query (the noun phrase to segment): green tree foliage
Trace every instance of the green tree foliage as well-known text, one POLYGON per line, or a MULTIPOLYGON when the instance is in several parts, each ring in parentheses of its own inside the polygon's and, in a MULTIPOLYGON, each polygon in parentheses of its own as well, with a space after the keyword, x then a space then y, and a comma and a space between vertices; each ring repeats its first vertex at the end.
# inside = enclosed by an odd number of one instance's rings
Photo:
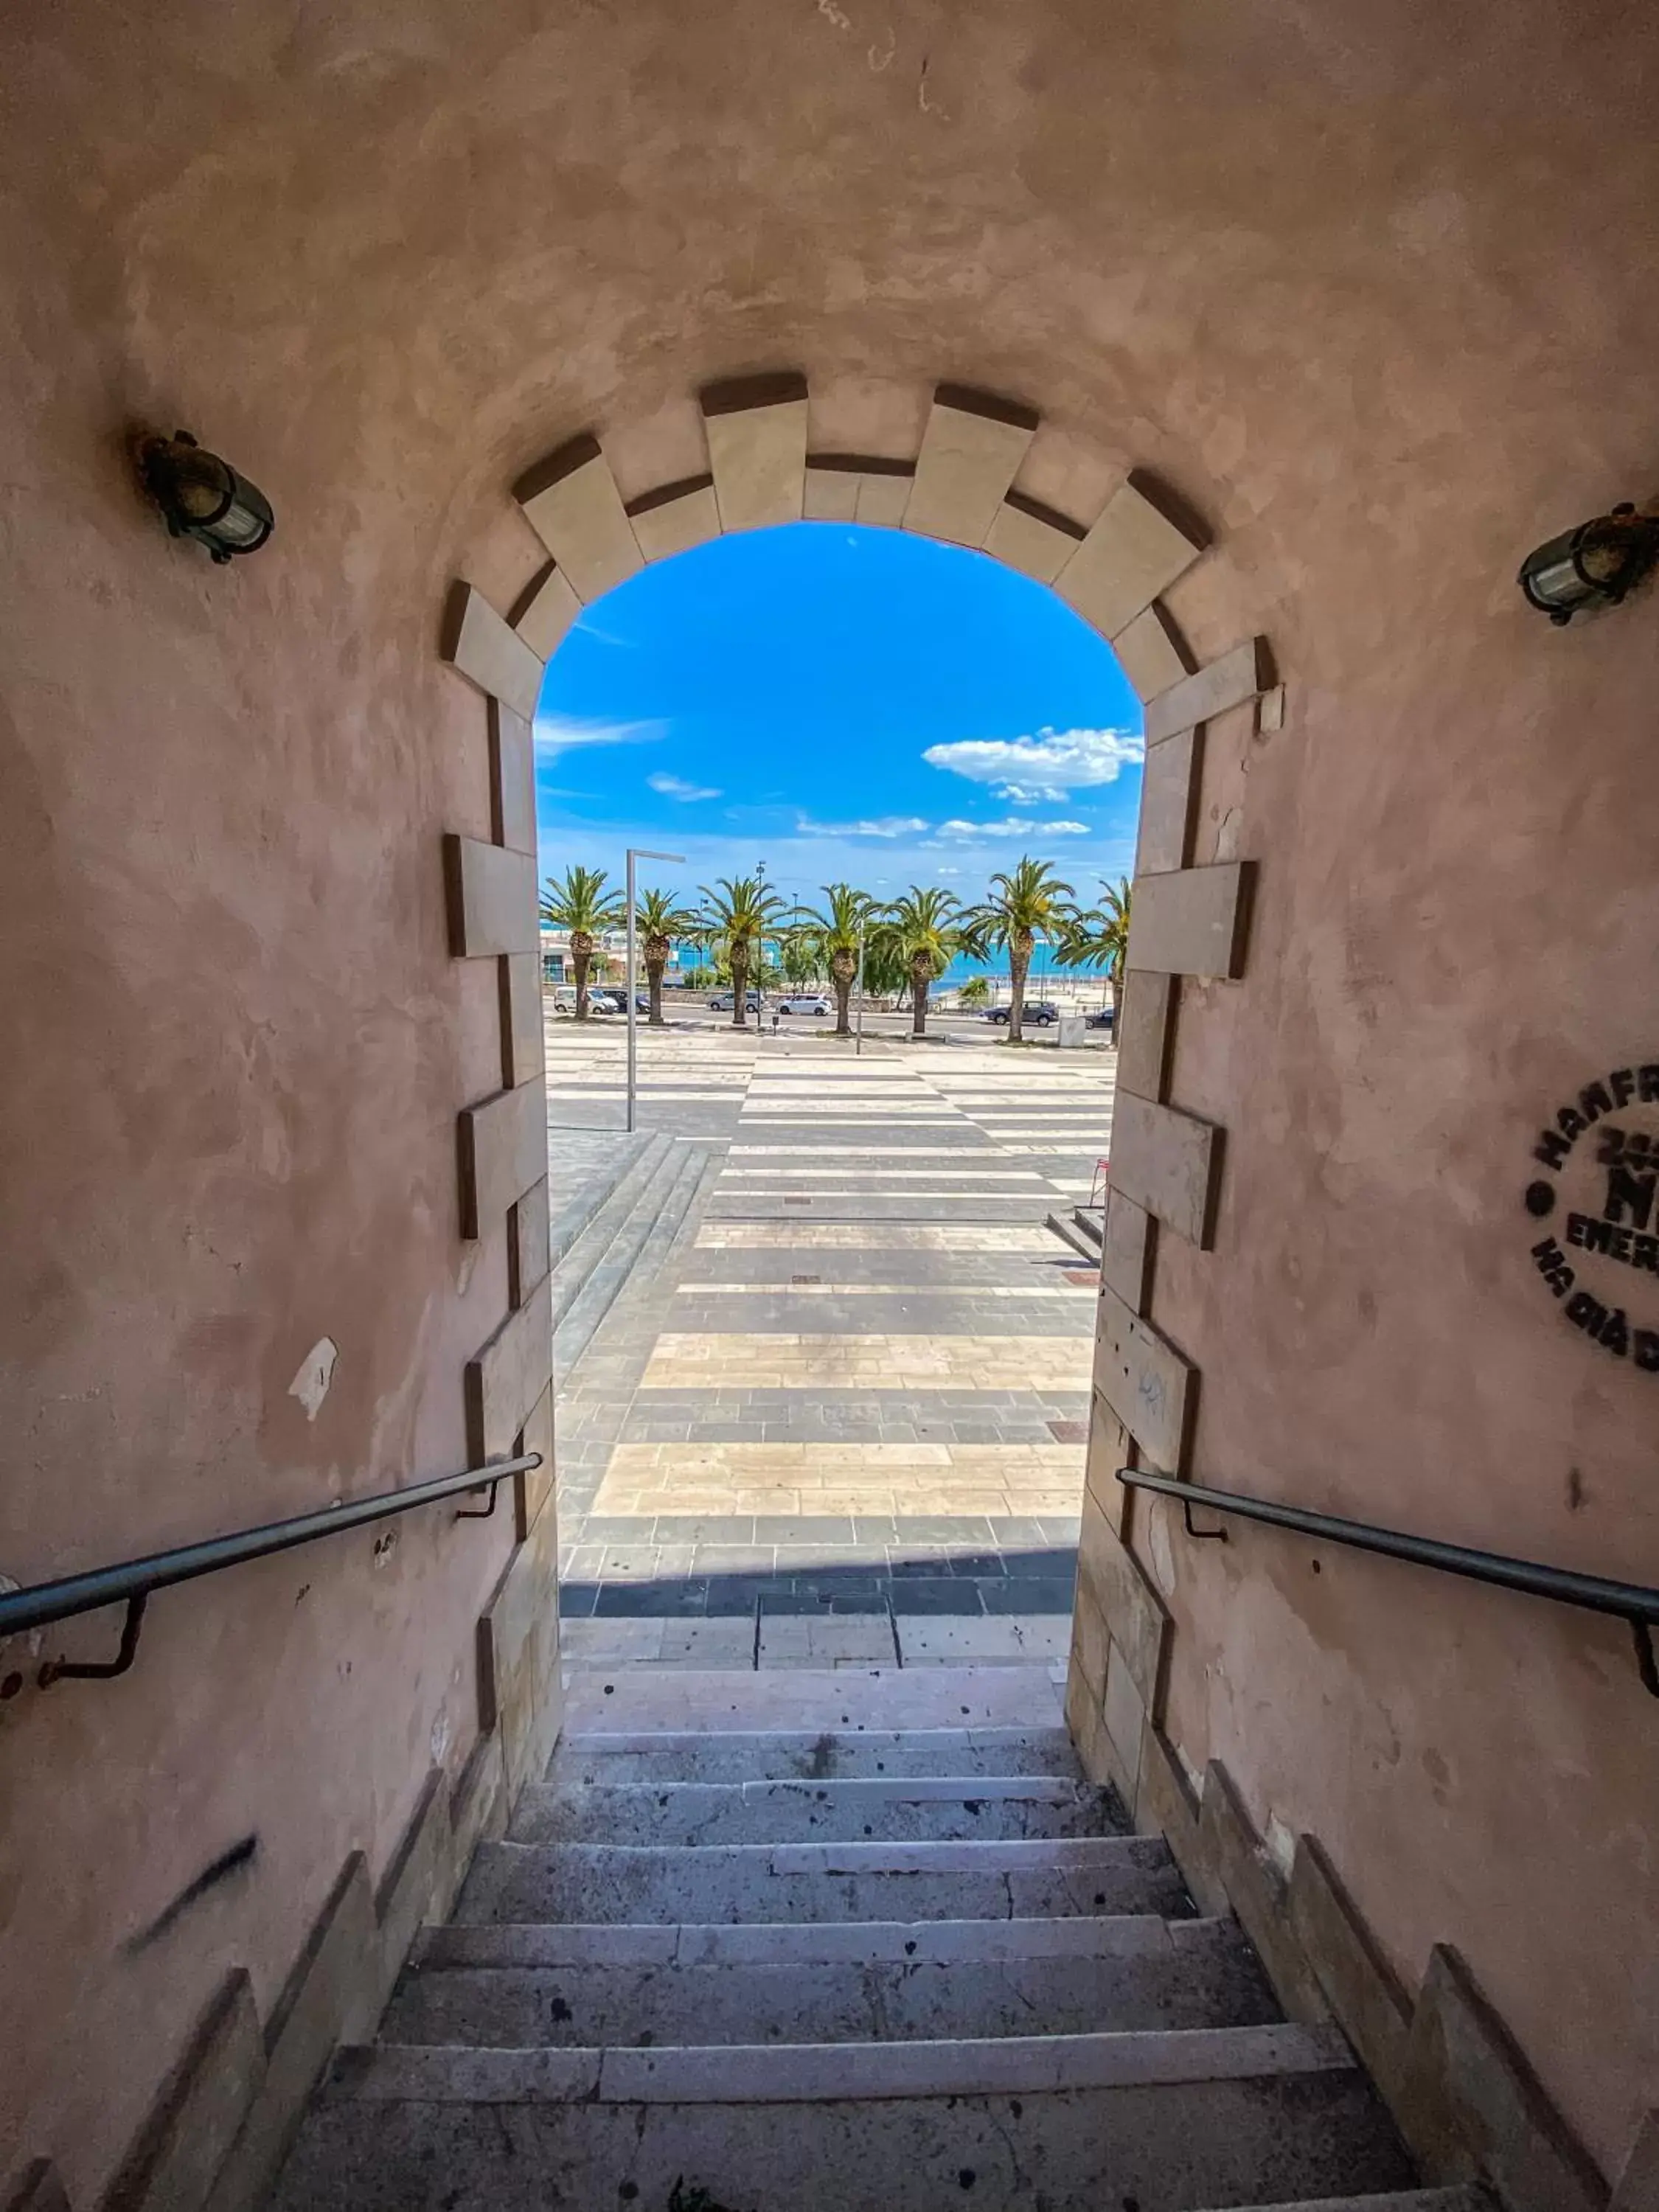
MULTIPOLYGON (((814 933, 819 962, 827 970, 836 1000, 836 1035, 850 1036, 850 994, 857 979, 860 943, 870 933, 872 902, 869 896, 841 881, 823 886, 825 905, 808 915, 805 926, 814 933)), ((866 983, 876 988, 869 975, 866 959, 866 983)))
POLYGON ((732 1026, 746 1026, 745 1003, 750 970, 763 966, 765 939, 776 936, 787 907, 758 875, 731 879, 719 879, 714 886, 700 886, 703 903, 697 919, 696 936, 717 960, 727 963, 733 989, 732 1026))
POLYGON ((994 874, 987 896, 966 918, 981 945, 1005 948, 1009 958, 1012 994, 1009 1024, 1010 1042, 1021 1042, 1023 999, 1034 949, 1039 939, 1059 945, 1074 911, 1073 887, 1054 876, 1052 863, 1023 856, 1012 872, 994 874))
POLYGON ((1115 1006, 1121 1006, 1130 921, 1132 886, 1127 878, 1120 878, 1115 885, 1102 882, 1102 902, 1097 908, 1075 908, 1061 932, 1055 955, 1060 965, 1071 968, 1105 969, 1111 983, 1115 1006))
POLYGON ((650 1006, 648 1019, 651 1026, 663 1026, 662 996, 664 973, 676 939, 692 935, 697 928, 698 917, 692 910, 679 904, 675 893, 649 889, 636 895, 636 929, 646 966, 650 1006))
POLYGON ((953 894, 939 887, 914 887, 881 911, 874 925, 872 942, 901 962, 910 988, 913 1009, 913 1036, 925 1036, 928 995, 932 986, 958 952, 976 953, 980 948, 976 933, 953 894))

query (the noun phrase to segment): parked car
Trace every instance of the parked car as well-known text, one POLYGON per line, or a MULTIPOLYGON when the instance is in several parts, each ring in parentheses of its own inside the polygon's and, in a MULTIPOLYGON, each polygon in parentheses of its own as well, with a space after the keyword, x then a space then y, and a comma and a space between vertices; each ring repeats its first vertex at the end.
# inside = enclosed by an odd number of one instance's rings
MULTIPOLYGON (((712 995, 708 1003, 712 1011, 732 1012, 734 1006, 734 993, 729 988, 712 995)), ((762 1010, 762 1000, 758 992, 752 989, 747 992, 745 998, 745 1012, 758 1012, 762 1010)))
POLYGON ((1115 1030, 1115 1007, 1103 1007, 1087 1015, 1085 1018, 1087 1026, 1109 1030, 1115 1030))
MULTIPOLYGON (((1041 1026, 1049 1024, 1060 1018, 1059 1008, 1054 1003, 1024 1001, 1021 1009, 1022 1023, 1041 1026)), ((985 1018, 990 1022, 1006 1024, 1010 1021, 1011 1009, 1006 1006, 988 1010, 985 1018)))
POLYGON ((594 1010, 620 1015, 625 1012, 626 1005, 625 993, 609 987, 591 986, 588 992, 590 1005, 594 1010))
MULTIPOLYGON (((556 1014, 574 1016, 576 1009, 577 994, 575 986, 560 984, 552 993, 552 1002, 556 1014)), ((605 1018, 614 1015, 619 1010, 606 994, 590 988, 588 996, 590 1014, 605 1018)))
POLYGON ((803 1015, 815 1017, 826 1017, 832 1012, 831 1000, 821 994, 806 994, 792 995, 781 1000, 776 1010, 781 1015, 803 1015))

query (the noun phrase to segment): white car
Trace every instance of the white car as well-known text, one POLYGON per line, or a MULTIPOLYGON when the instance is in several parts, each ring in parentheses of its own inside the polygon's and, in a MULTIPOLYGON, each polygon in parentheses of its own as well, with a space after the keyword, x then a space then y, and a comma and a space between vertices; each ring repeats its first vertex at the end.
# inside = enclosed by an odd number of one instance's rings
MULTIPOLYGON (((577 994, 574 986, 562 985, 556 988, 552 994, 555 1013, 574 1016, 576 1011, 577 994)), ((589 1016, 609 1017, 616 1014, 617 1008, 608 997, 594 990, 589 990, 589 1016)))
POLYGON ((827 1016, 832 1012, 831 1001, 822 994, 798 994, 781 999, 776 1009, 781 1015, 827 1016))

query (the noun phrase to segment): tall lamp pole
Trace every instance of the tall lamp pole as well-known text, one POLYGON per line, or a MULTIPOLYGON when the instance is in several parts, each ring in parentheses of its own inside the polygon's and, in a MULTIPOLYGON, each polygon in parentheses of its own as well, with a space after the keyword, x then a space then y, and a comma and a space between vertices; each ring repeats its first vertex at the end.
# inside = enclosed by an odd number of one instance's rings
POLYGON ((859 956, 855 987, 858 999, 855 1030, 855 1057, 861 1056, 864 1006, 865 935, 861 930, 859 939, 859 956))
POLYGON ((635 862, 641 858, 684 866, 684 856, 629 848, 626 853, 626 958, 627 1000, 626 1132, 634 1133, 636 1121, 636 963, 635 862))

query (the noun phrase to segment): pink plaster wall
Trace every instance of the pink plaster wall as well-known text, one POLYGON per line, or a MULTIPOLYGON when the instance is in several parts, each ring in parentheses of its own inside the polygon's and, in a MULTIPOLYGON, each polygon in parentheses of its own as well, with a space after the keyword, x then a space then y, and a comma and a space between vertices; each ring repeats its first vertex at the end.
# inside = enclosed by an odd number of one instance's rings
MULTIPOLYGON (((947 376, 1004 387, 1045 412, 1026 487, 1087 519, 1127 462, 1159 469, 1214 520, 1228 550, 1176 596, 1202 649, 1267 629, 1292 688, 1290 726, 1232 763, 1241 848, 1264 864, 1251 977, 1183 1017, 1177 1096, 1234 1130, 1218 1252, 1163 1273, 1158 1313, 1204 1368, 1206 1472, 1658 1579, 1650 1463, 1658 1400, 1566 1334, 1527 1268, 1516 1193, 1537 1112, 1596 1068, 1655 1049, 1651 605, 1563 638, 1521 611, 1510 577, 1528 544, 1610 500, 1656 489, 1655 41, 1632 10, 1275 0, 993 0, 974 10, 737 0, 605 11, 413 0, 131 9, 24 0, 4 27, 0 252, 15 326, 0 373, 3 774, 0 1431, 10 1441, 0 1568, 24 1579, 457 1461, 460 1364, 500 1312, 501 1255, 461 1282, 449 1117, 487 1083, 434 896, 436 832, 484 822, 479 702, 432 658, 445 582, 459 569, 504 603, 535 558, 498 488, 574 429, 633 424, 628 489, 698 465, 686 395, 705 377, 781 364, 812 374, 817 442, 909 451, 927 386, 947 376), (130 420, 191 426, 265 485, 280 518, 271 549, 228 575, 163 541, 129 489, 120 435, 130 420), (284 1394, 302 1353, 325 1330, 342 1344, 340 1377, 314 1428, 284 1394)), ((0 2069, 0 2158, 50 2151, 84 2200, 108 2170, 216 1972, 246 1959, 268 2000, 348 1847, 385 1858, 448 1716, 453 1758, 470 1726, 460 1662, 499 1538, 410 1528, 378 1575, 355 1543, 161 1602, 134 1679, 0 1706, 0 1972, 34 1990, 27 2046, 0 2069), (205 1861, 257 1831, 256 1869, 137 1961, 119 1947, 205 1861)), ((1215 1564, 1179 1557, 1172 1725, 1193 1755, 1224 1755, 1255 1814, 1316 1828, 1404 1971, 1435 1936, 1460 1942, 1604 2164, 1652 2087, 1654 1887, 1652 1716, 1611 1632, 1338 1564, 1260 1540, 1215 1564)))

